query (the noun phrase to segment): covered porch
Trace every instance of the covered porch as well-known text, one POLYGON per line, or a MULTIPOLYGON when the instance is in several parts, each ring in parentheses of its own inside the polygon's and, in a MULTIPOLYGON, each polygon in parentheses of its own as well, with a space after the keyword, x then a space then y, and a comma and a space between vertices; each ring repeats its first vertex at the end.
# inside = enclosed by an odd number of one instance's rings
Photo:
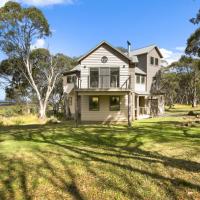
POLYGON ((136 94, 135 97, 135 119, 142 119, 149 118, 151 116, 150 111, 150 106, 148 98, 149 95, 144 93, 145 94, 136 94))

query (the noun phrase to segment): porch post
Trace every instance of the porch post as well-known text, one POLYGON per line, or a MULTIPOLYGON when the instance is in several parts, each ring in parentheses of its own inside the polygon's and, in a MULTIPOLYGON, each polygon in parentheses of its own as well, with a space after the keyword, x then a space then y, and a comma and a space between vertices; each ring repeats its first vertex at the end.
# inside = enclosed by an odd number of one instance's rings
POLYGON ((131 127, 131 123, 130 114, 130 109, 131 111, 130 106, 130 92, 128 92, 128 126, 131 127))
POLYGON ((75 127, 78 127, 78 92, 75 92, 75 119, 74 117, 75 121, 75 127))
POLYGON ((139 96, 137 94, 136 100, 137 98, 136 102, 137 114, 137 120, 139 118, 139 114, 140 110, 139 105, 139 96))

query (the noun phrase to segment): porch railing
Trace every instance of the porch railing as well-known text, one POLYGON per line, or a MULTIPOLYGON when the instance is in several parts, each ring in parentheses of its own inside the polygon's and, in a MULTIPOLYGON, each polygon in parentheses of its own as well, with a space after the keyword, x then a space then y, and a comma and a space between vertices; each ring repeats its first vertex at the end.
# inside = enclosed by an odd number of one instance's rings
POLYGON ((76 88, 81 89, 88 89, 86 88, 93 89, 102 89, 117 88, 126 89, 130 89, 131 82, 130 81, 130 76, 128 75, 119 75, 121 76, 115 75, 100 75, 98 76, 81 76, 81 77, 77 79, 76 84, 76 88))

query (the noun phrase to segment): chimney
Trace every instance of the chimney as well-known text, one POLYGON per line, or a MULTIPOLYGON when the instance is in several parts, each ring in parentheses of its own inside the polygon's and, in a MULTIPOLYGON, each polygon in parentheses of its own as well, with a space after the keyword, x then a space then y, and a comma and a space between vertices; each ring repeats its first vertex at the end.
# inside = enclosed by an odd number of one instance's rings
POLYGON ((130 56, 131 48, 131 44, 128 40, 127 42, 128 48, 128 56, 130 56))

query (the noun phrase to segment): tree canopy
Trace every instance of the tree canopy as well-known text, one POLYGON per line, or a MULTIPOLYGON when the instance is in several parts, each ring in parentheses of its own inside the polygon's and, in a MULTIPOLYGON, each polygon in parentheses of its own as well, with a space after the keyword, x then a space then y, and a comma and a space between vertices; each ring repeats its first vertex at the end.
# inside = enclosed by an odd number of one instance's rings
MULTIPOLYGON (((185 49, 186 54, 192 55, 200 57, 200 27, 198 27, 195 32, 191 34, 191 35, 188 39, 187 41, 187 45, 186 50, 185 49)), ((200 22, 200 10, 199 10, 195 18, 193 18, 190 20, 193 24, 198 26, 200 22)))

